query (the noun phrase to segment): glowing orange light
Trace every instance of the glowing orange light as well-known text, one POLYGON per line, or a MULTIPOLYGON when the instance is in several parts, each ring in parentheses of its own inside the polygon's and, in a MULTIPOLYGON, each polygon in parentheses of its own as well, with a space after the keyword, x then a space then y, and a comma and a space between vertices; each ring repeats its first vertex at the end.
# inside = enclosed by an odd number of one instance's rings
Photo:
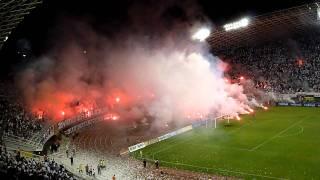
POLYGON ((241 119, 237 114, 236 118, 239 122, 241 119))
POLYGON ((303 66, 304 62, 302 59, 298 59, 297 63, 299 67, 303 66))
POLYGON ((116 97, 115 100, 118 104, 120 101, 120 97, 116 97))
POLYGON ((64 116, 65 114, 65 112, 63 111, 61 111, 61 115, 64 116))
POLYGON ((240 76, 239 79, 242 80, 245 78, 242 76, 240 76))
POLYGON ((261 107, 265 110, 268 110, 268 107, 265 106, 261 107))
POLYGON ((118 120, 119 118, 119 116, 113 115, 112 120, 118 120))

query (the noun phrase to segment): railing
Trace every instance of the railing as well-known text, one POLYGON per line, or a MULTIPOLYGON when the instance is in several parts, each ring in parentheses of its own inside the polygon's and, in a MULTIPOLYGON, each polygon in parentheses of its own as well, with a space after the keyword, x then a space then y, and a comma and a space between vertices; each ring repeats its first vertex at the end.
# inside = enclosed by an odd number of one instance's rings
POLYGON ((62 121, 57 124, 58 129, 61 130, 68 127, 68 126, 72 126, 72 125, 83 121, 89 118, 103 114, 109 110, 106 108, 97 108, 99 109, 90 110, 92 111, 83 112, 72 118, 67 119, 62 121))
MULTIPOLYGON (((90 111, 90 116, 84 116, 84 113, 79 113, 76 117, 72 118, 66 120, 43 128, 41 131, 37 132, 31 137, 27 139, 13 135, 14 134, 7 134, 9 133, 4 134, 3 138, 7 145, 8 146, 18 149, 20 147, 26 149, 24 150, 33 151, 42 151, 45 143, 53 136, 59 131, 71 126, 75 124, 76 128, 69 128, 67 132, 72 132, 73 130, 77 130, 83 127, 87 127, 86 126, 82 124, 89 124, 85 121, 88 120, 96 119, 100 116, 105 113, 107 109, 105 108, 99 108, 101 109, 97 109, 90 111), (82 126, 76 125, 78 123, 82 126)), ((97 120, 95 121, 90 121, 92 125, 93 122, 97 122, 97 120)))

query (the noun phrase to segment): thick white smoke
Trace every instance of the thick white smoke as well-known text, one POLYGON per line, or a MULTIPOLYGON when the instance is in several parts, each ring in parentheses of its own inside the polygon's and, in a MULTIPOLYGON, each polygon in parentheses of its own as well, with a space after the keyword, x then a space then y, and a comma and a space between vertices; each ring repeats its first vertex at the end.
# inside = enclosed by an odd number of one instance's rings
MULTIPOLYGON (((242 87, 236 84, 228 84, 224 79, 222 70, 217 67, 220 62, 218 58, 209 55, 202 47, 201 51, 185 51, 175 48, 170 49, 166 48, 161 49, 151 50, 139 44, 136 49, 122 50, 122 54, 127 54, 128 56, 115 62, 113 67, 109 75, 115 78, 116 86, 124 88, 127 93, 133 90, 138 93, 142 93, 146 90, 152 91, 156 96, 147 106, 149 113, 161 119, 171 120, 174 117, 185 117, 190 114, 201 114, 206 115, 211 112, 223 114, 233 114, 243 112, 247 108, 247 99, 243 92, 242 87)), ((189 47, 190 43, 185 45, 189 47)))
MULTIPOLYGON (((203 117, 209 114, 218 115, 228 114, 235 116, 239 113, 246 113, 250 109, 248 100, 241 85, 231 84, 224 79, 223 64, 218 58, 210 54, 209 48, 204 42, 200 43, 191 40, 190 26, 180 22, 171 24, 171 30, 166 30, 159 19, 160 33, 152 33, 145 35, 140 33, 136 34, 131 32, 121 33, 112 39, 108 39, 103 35, 95 32, 89 26, 76 24, 74 29, 78 29, 81 33, 63 33, 62 37, 66 36, 68 41, 60 40, 57 47, 42 58, 38 59, 18 75, 18 84, 28 105, 31 110, 44 109, 50 114, 56 114, 62 111, 72 113, 72 104, 93 104, 106 105, 117 110, 123 118, 142 118, 147 114, 155 118, 155 122, 160 123, 174 121, 184 121, 187 117, 196 118, 203 117), (114 103, 115 97, 120 98, 114 103), (84 40, 86 46, 82 45, 84 40)), ((132 29, 143 29, 142 33, 148 29, 155 30, 154 21, 149 26, 139 27, 135 24, 132 29)), ((158 17, 149 18, 153 21, 162 17, 161 12, 155 13, 158 17)))

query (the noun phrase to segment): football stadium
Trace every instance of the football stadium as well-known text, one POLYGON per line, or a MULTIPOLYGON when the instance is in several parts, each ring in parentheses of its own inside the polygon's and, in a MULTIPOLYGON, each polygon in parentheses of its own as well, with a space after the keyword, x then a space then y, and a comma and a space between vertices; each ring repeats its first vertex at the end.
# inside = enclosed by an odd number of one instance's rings
POLYGON ((0 178, 11 180, 37 179, 54 180, 117 180, 160 180, 295 179, 320 179, 320 70, 320 2, 295 0, 244 2, 198 0, 119 0, 115 1, 9 0, 0 0, 0 178))

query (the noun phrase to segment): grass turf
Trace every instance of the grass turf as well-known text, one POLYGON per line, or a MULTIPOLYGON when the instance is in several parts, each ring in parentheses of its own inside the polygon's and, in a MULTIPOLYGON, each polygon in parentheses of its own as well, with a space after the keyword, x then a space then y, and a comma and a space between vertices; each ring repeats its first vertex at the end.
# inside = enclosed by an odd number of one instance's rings
MULTIPOLYGON (((257 111, 255 116, 251 115, 242 116, 242 121, 231 121, 231 126, 225 126, 225 122, 220 122, 217 128, 199 128, 186 133, 152 145, 142 149, 144 157, 150 159, 159 159, 161 166, 165 166, 195 171, 231 176, 241 177, 247 179, 320 179, 320 108, 302 107, 274 107, 266 111, 261 110, 257 111)), ((132 154, 140 159, 140 150, 132 154)))

